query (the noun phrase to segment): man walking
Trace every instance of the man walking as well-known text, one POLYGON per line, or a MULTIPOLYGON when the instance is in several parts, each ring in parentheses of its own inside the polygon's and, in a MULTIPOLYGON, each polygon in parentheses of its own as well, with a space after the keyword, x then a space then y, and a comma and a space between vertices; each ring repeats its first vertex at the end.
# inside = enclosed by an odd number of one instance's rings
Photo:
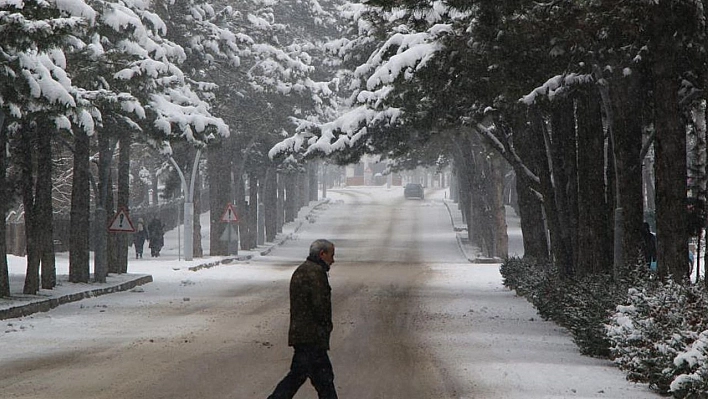
POLYGON ((289 372, 277 386, 268 399, 291 399, 308 377, 318 393, 319 399, 337 399, 331 362, 328 356, 330 334, 333 328, 331 310, 331 289, 328 279, 328 272, 334 261, 335 248, 333 243, 327 240, 321 239, 311 243, 308 259, 296 269, 292 276, 290 284, 290 325, 287 344, 295 349, 289 372))

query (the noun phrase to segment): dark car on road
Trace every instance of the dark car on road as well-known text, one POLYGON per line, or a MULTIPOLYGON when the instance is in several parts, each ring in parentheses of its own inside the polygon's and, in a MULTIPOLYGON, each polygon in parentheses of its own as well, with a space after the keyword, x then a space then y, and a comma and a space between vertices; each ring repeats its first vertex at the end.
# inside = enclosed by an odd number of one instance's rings
POLYGON ((424 199, 424 189, 422 185, 417 183, 408 183, 404 188, 404 196, 407 200, 407 198, 417 198, 424 199))

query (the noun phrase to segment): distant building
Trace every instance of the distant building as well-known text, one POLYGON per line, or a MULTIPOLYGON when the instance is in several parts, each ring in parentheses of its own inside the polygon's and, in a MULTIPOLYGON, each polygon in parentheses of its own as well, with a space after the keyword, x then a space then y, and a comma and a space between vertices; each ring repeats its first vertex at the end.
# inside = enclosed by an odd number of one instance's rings
MULTIPOLYGON (((378 157, 365 155, 359 163, 346 166, 346 186, 371 186, 388 184, 388 175, 384 174, 387 164, 384 162, 380 162, 378 157)), ((394 174, 391 177, 391 185, 398 186, 402 185, 402 180, 399 174, 394 174)))

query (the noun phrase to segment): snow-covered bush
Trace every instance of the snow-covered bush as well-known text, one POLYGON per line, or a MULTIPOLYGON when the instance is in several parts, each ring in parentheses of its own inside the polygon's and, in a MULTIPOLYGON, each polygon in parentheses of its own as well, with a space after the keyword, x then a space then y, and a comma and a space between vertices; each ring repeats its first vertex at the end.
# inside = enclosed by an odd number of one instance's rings
POLYGON ((708 353, 708 331, 703 331, 698 338, 686 351, 681 353, 674 358, 674 365, 683 371, 674 378, 670 386, 670 390, 675 397, 686 398, 703 398, 708 397, 708 365, 706 361, 708 353))
POLYGON ((618 284, 609 275, 592 275, 577 279, 563 277, 551 266, 526 259, 510 258, 500 268, 504 284, 532 302, 542 317, 553 321, 569 330, 582 353, 591 356, 611 357, 631 381, 646 383, 657 392, 680 398, 708 398, 708 298, 704 285, 682 285, 671 280, 661 283, 643 268, 639 266, 618 284))
POLYGON ((702 286, 688 286, 676 283, 672 279, 664 284, 647 280, 644 285, 628 289, 628 298, 623 304, 618 306, 607 327, 607 334, 611 344, 611 353, 616 364, 627 373, 627 378, 632 381, 648 383, 650 387, 661 393, 671 393, 677 398, 704 397, 708 394, 705 361, 708 321, 705 315, 708 309, 705 290, 702 286))
POLYGON ((535 285, 539 284, 544 279, 542 271, 544 266, 531 259, 523 259, 515 257, 510 257, 501 265, 500 269, 503 279, 503 284, 510 289, 515 290, 518 295, 525 296, 533 291, 535 285))

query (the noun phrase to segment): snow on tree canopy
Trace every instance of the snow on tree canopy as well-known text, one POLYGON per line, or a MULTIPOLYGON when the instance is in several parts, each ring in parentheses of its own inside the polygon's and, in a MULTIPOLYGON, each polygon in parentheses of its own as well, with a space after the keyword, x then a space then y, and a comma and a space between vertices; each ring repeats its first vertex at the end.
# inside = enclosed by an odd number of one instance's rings
MULTIPOLYGON (((353 145, 370 134, 372 126, 390 126, 396 124, 401 115, 401 109, 386 105, 386 100, 393 89, 392 84, 401 77, 407 80, 412 79, 416 72, 424 68, 437 52, 443 49, 443 45, 438 41, 440 37, 452 31, 452 26, 448 24, 434 24, 423 32, 407 33, 403 31, 395 33, 372 53, 367 62, 357 68, 354 73, 355 77, 366 81, 366 89, 354 93, 354 107, 334 120, 320 125, 314 125, 301 121, 294 136, 287 138, 274 146, 269 152, 271 159, 280 153, 301 152, 308 154, 319 152, 330 154, 335 151, 343 150, 353 145), (321 132, 319 137, 313 136, 315 131, 321 132)), ((434 11, 430 14, 421 14, 422 17, 437 21, 442 10, 434 11)), ((363 11, 354 7, 346 11, 355 14, 363 11)), ((343 45, 349 45, 349 42, 339 41, 343 45)))
POLYGON ((420 69, 433 57, 434 53, 441 49, 442 45, 435 41, 439 34, 451 31, 450 25, 434 25, 429 31, 409 34, 397 33, 392 36, 371 56, 366 64, 357 68, 354 76, 363 76, 370 74, 367 83, 367 89, 372 90, 379 85, 391 83, 398 78, 401 72, 409 68, 420 69), (395 55, 389 58, 388 54, 395 48, 395 55))
POLYGON ((145 27, 142 22, 139 16, 134 13, 131 9, 121 4, 106 4, 110 7, 102 15, 103 23, 110 27, 117 32, 135 30, 135 36, 142 37, 147 36, 145 27))
POLYGON ((117 32, 124 32, 129 26, 132 30, 132 34, 133 40, 121 40, 119 45, 126 53, 145 58, 149 56, 157 60, 168 58, 177 62, 182 62, 187 58, 183 48, 165 40, 157 40, 158 38, 147 29, 143 23, 143 19, 148 20, 159 31, 156 33, 166 33, 166 27, 161 19, 154 13, 144 10, 137 9, 135 10, 120 4, 111 3, 103 15, 103 22, 117 32))
POLYGON ((410 68, 418 69, 423 67, 432 57, 433 53, 439 50, 442 46, 436 43, 420 43, 401 52, 399 46, 399 52, 390 59, 390 61, 383 65, 379 69, 375 71, 367 81, 367 87, 370 91, 381 84, 391 83, 399 76, 401 72, 410 68))
POLYGON ((54 123, 55 127, 59 130, 65 129, 66 130, 71 130, 71 121, 64 115, 54 118, 54 123))
POLYGON ((320 152, 327 154, 346 149, 368 134, 367 125, 379 123, 394 124, 399 117, 401 112, 398 108, 388 108, 383 111, 377 111, 362 105, 346 113, 333 121, 317 126, 322 130, 319 138, 307 132, 315 126, 300 125, 304 132, 300 132, 293 136, 287 138, 274 146, 269 152, 269 157, 273 158, 282 153, 295 153, 304 151, 305 155, 320 152), (307 143, 307 148, 303 145, 307 143))
POLYGON ((56 104, 63 105, 67 107, 76 107, 76 101, 70 93, 72 89, 71 82, 63 69, 55 64, 52 57, 47 54, 39 54, 33 55, 24 53, 20 53, 18 57, 22 70, 22 74, 30 88, 30 95, 35 98, 45 98, 52 104, 56 104))
POLYGON ((150 102, 151 109, 157 113, 158 117, 155 119, 154 126, 167 135, 174 135, 173 126, 178 127, 179 133, 191 143, 207 141, 213 137, 209 135, 200 139, 194 136, 195 130, 198 134, 206 131, 207 127, 214 127, 217 133, 223 136, 229 136, 229 127, 222 119, 210 115, 207 104, 195 98, 195 94, 190 92, 174 90, 170 90, 165 93, 152 95, 150 102))
MULTIPOLYGON (((88 5, 82 0, 50 0, 50 4, 51 3, 55 4, 58 9, 67 13, 72 16, 84 18, 93 23, 96 18, 96 11, 88 5)), ((3 2, 0 2, 1 6, 3 2)))
POLYGON ((522 97, 519 101, 529 106, 534 104, 539 97, 545 96, 550 100, 560 93, 562 93, 567 86, 577 85, 590 83, 594 81, 593 75, 585 74, 581 74, 572 73, 565 75, 557 75, 549 79, 541 86, 536 88, 530 93, 522 97))

